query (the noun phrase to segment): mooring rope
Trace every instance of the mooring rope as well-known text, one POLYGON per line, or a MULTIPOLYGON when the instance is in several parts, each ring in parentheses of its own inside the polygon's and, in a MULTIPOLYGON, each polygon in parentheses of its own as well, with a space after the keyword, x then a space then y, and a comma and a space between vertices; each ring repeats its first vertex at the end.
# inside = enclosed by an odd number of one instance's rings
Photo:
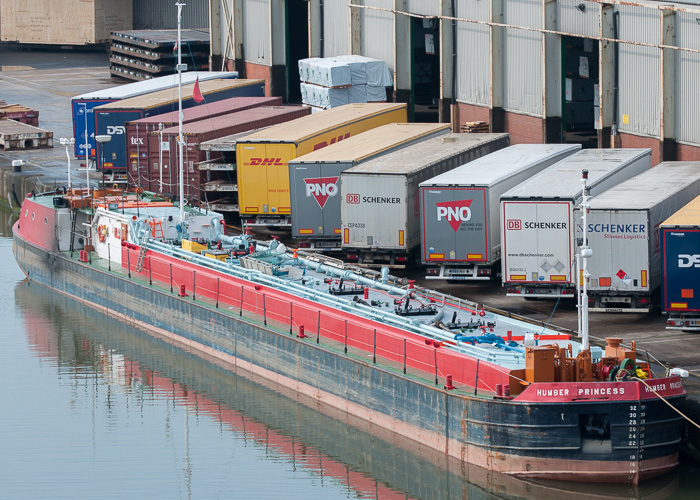
POLYGON ((669 402, 655 390, 644 380, 636 377, 632 377, 632 379, 642 382, 647 388, 649 390, 654 393, 657 397, 669 406, 682 417, 686 420, 691 424, 699 429, 700 429, 700 425, 691 419, 679 410, 669 402))

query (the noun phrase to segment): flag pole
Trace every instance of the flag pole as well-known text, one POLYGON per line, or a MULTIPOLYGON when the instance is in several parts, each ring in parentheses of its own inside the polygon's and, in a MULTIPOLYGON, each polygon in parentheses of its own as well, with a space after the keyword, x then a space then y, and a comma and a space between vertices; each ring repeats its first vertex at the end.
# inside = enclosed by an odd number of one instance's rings
POLYGON ((177 66, 178 76, 178 116, 179 120, 178 127, 179 174, 179 197, 180 219, 181 223, 184 219, 184 191, 183 148, 183 123, 182 100, 182 74, 183 66, 181 59, 181 13, 182 9, 186 4, 179 2, 175 4, 178 8, 177 29, 177 38, 178 60, 177 66))

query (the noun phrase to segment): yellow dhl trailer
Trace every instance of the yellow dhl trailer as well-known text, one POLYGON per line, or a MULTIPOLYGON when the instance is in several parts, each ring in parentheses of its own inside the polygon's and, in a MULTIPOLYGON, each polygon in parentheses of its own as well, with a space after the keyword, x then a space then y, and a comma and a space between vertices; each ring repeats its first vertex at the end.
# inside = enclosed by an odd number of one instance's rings
POLYGON ((291 226, 291 210, 288 162, 297 157, 319 149, 360 133, 390 123, 405 123, 407 119, 407 109, 405 103, 354 103, 331 109, 270 127, 245 137, 237 143, 236 152, 240 215, 244 226, 291 226))

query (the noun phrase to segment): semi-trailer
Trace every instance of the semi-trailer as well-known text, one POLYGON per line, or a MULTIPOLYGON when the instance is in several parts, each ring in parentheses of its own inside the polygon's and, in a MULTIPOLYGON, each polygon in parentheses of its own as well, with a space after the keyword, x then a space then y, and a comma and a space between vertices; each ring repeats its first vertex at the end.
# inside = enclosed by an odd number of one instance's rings
MULTIPOLYGON (((270 107, 257 107, 235 113, 189 123, 183 126, 182 131, 183 149, 184 193, 190 201, 206 201, 204 183, 214 180, 212 170, 199 170, 198 164, 221 155, 200 149, 200 143, 226 136, 250 131, 300 118, 309 115, 311 111, 308 107, 296 106, 272 106, 270 107)), ((177 141, 180 134, 178 125, 156 133, 151 133, 148 138, 149 170, 145 173, 152 191, 163 182, 163 189, 168 193, 179 193, 179 150, 177 141)))
MULTIPOLYGON (((148 136, 152 133, 158 133, 165 129, 179 124, 179 111, 174 111, 151 116, 133 121, 126 122, 126 143, 128 170, 128 185, 142 187, 138 180, 149 168, 148 136)), ((257 107, 268 106, 282 106, 282 99, 278 97, 233 97, 201 106, 187 108, 183 110, 183 125, 198 121, 205 120, 257 107)))
POLYGON ((419 187, 421 251, 421 261, 426 267, 426 278, 445 280, 490 280, 495 273, 493 268, 501 258, 500 195, 537 173, 581 149, 581 145, 531 144, 520 144, 505 148, 469 162, 422 182, 419 187))
POLYGON ((292 210, 292 237, 299 241, 299 247, 323 251, 339 250, 341 246, 341 208, 342 188, 341 173, 370 160, 419 143, 428 139, 448 134, 451 128, 449 124, 421 123, 391 123, 359 134, 337 143, 289 161, 290 195, 292 210))
POLYGON ((288 162, 296 158, 379 126, 391 123, 405 123, 407 119, 407 108, 405 103, 354 103, 323 111, 285 123, 266 128, 239 141, 236 148, 240 215, 243 226, 291 227, 291 206, 288 162))
MULTIPOLYGON (((88 159, 94 158, 95 149, 94 108, 99 106, 169 88, 174 88, 178 86, 178 74, 173 74, 142 81, 125 84, 78 95, 71 98, 71 102, 73 133, 75 140, 75 156, 79 159, 85 159, 86 129, 88 141, 88 159)), ((198 77, 200 82, 215 79, 232 79, 238 77, 238 72, 193 72, 182 72, 182 85, 193 84, 198 77)))
POLYGON ((666 329, 700 332, 700 197, 697 197, 666 220, 660 225, 661 241, 661 267, 662 313, 667 316, 666 329))
POLYGON ((509 134, 452 134, 428 140, 358 165, 342 173, 342 249, 348 258, 368 267, 385 266, 396 268, 405 266, 416 255, 415 250, 420 246, 420 215, 419 186, 421 182, 454 168, 508 146, 510 142, 509 134))
POLYGON ((575 297, 574 261, 577 247, 574 231, 574 206, 581 201, 581 170, 588 170, 588 189, 592 197, 614 186, 651 168, 651 149, 586 149, 572 155, 551 166, 501 195, 501 229, 503 249, 501 263, 503 284, 507 289, 507 296, 538 298, 575 297))
MULTIPOLYGON (((700 194, 700 162, 664 162, 591 198, 588 203, 587 228, 588 245, 593 252, 587 263, 588 281, 586 286, 590 312, 621 312, 641 313, 650 311, 661 282, 661 247, 659 235, 659 225, 700 194)), ((576 223, 576 237, 582 239, 581 222, 576 223)), ((580 209, 575 209, 575 221, 580 221, 580 209)), ((574 274, 580 280, 582 276, 574 274)))
MULTIPOLYGON (((110 135, 112 140, 106 142, 97 142, 96 168, 126 173, 127 162, 126 141, 126 122, 179 110, 178 88, 170 88, 100 106, 93 109, 95 121, 95 130, 97 135, 110 135)), ((205 102, 198 103, 193 96, 194 84, 183 85, 181 90, 182 96, 182 110, 195 106, 206 106, 206 104, 237 96, 264 97, 264 80, 222 79, 199 82, 200 92, 205 102)))

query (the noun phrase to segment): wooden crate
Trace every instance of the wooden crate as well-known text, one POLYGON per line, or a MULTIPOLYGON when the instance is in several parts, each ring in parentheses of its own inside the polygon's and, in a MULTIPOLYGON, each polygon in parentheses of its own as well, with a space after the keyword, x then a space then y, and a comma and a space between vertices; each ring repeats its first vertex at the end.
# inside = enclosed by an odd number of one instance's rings
POLYGON ((2 0, 0 4, 0 40, 30 44, 83 45, 106 43, 110 40, 111 32, 116 30, 131 29, 133 24, 132 13, 133 0, 2 0))

